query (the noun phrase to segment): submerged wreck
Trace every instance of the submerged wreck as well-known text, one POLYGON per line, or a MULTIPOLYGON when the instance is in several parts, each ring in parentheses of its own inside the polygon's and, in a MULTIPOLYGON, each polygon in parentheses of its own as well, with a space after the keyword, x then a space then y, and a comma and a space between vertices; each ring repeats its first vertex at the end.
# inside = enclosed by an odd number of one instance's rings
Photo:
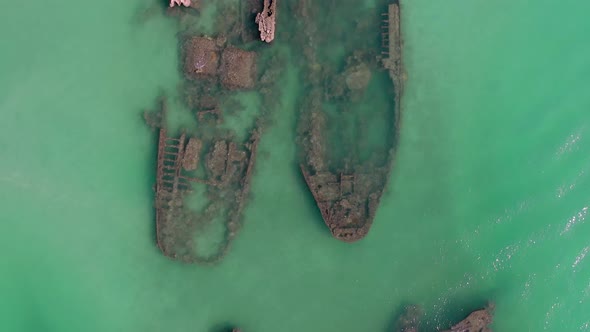
MULTIPOLYGON (((300 169, 326 224, 335 238, 347 242, 354 242, 366 236, 370 229, 392 167, 404 80, 403 75, 399 3, 388 5, 388 12, 383 15, 383 35, 382 49, 375 50, 369 46, 364 50, 356 50, 348 57, 344 70, 339 74, 328 72, 316 65, 318 57, 313 45, 304 50, 309 67, 307 80, 310 84, 307 100, 302 107, 302 114, 299 132, 303 155, 300 169), (368 85, 384 68, 387 72, 393 88, 381 93, 392 102, 384 105, 382 110, 371 110, 371 114, 350 110, 355 107, 362 108, 363 103, 370 102, 365 96, 368 85), (374 126, 385 127, 396 132, 382 135, 382 140, 377 143, 368 141, 374 126), (345 132, 355 132, 355 138, 345 137, 345 132), (333 128, 338 125, 340 129, 335 134, 333 128), (338 111, 325 110, 331 106, 338 111)), ((311 27, 307 31, 309 41, 320 38, 317 34, 323 28, 311 27)), ((306 16, 314 11, 303 7, 306 16)))
MULTIPOLYGON (((444 330, 441 332, 492 332, 490 326, 493 320, 493 313, 494 307, 491 305, 488 307, 471 312, 467 317, 451 327, 452 328, 444 330)), ((419 307, 415 305, 411 305, 406 307, 404 311, 398 319, 392 332, 416 332, 423 331, 420 326, 420 320, 423 313, 419 307)))
POLYGON ((250 137, 248 142, 244 144, 222 139, 206 142, 196 137, 187 137, 184 133, 178 138, 168 137, 166 129, 159 129, 156 192, 156 209, 157 243, 162 252, 168 257, 190 263, 215 263, 225 256, 239 228, 241 214, 248 194, 259 136, 255 130, 250 137), (217 217, 223 219, 225 230, 222 241, 218 244, 215 252, 205 255, 199 254, 195 240, 199 227, 217 217), (185 198, 193 191, 195 186, 204 186, 209 203, 200 213, 186 207, 185 198))
POLYGON ((169 8, 170 7, 181 6, 190 7, 192 3, 191 4, 191 0, 170 0, 169 8))
POLYGON ((157 245, 165 256, 188 263, 214 264, 225 257, 241 225, 240 219, 247 200, 260 134, 260 129, 256 123, 247 137, 239 139, 234 131, 220 126, 224 120, 222 103, 231 91, 252 89, 256 82, 256 62, 255 53, 229 45, 226 39, 197 36, 190 36, 182 42, 183 71, 188 83, 198 89, 184 91, 193 102, 186 105, 193 111, 198 129, 189 135, 183 130, 180 135, 170 135, 165 124, 166 106, 162 105, 164 115, 149 117, 159 130, 156 183, 155 187, 156 229, 157 245))
POLYGON ((269 43, 273 41, 275 36, 276 16, 276 10, 277 0, 263 0, 263 10, 256 15, 255 21, 258 25, 258 28, 260 32, 260 39, 265 42, 269 43))
POLYGON ((389 74, 394 84, 395 93, 396 109, 401 109, 401 97, 403 93, 405 77, 405 74, 402 61, 402 53, 403 43, 401 31, 401 16, 399 2, 388 5, 388 12, 383 14, 382 27, 382 46, 386 50, 381 53, 385 56, 383 59, 383 65, 389 72, 389 74))
POLYGON ((261 36, 265 42, 273 40, 276 11, 276 0, 254 0, 216 3, 218 14, 214 21, 215 38, 196 32, 193 25, 200 17, 201 0, 169 0, 169 14, 192 26, 179 35, 179 58, 181 62, 179 69, 185 78, 179 92, 184 108, 189 111, 193 121, 186 117, 174 128, 167 126, 167 107, 164 99, 158 111, 144 113, 147 125, 159 131, 155 191, 156 237, 157 246, 165 256, 182 262, 207 264, 219 262, 226 256, 241 226, 242 213, 247 201, 260 136, 278 103, 276 96, 280 90, 274 80, 284 67, 282 57, 267 50, 264 72, 258 74, 257 59, 260 51, 269 49, 262 43, 249 43, 261 36), (239 121, 234 121, 238 113, 248 107, 237 92, 255 90, 262 97, 257 112, 239 116, 239 121))

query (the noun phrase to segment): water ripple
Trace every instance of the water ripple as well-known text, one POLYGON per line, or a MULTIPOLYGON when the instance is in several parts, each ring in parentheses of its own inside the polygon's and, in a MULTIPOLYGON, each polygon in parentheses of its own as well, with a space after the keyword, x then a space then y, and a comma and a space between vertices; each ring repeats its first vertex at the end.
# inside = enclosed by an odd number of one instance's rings
POLYGON ((575 225, 584 221, 588 212, 588 206, 585 206, 579 211, 571 217, 568 221, 566 225, 560 234, 561 235, 562 235, 570 231, 575 225))
POLYGON ((547 312, 545 316, 545 321, 544 330, 548 330, 551 325, 552 321, 554 320, 555 312, 559 310, 563 305, 563 302, 559 300, 558 296, 555 303, 553 303, 551 307, 547 312))
POLYGON ((557 158, 561 157, 565 154, 574 151, 577 146, 583 137, 583 134, 584 128, 581 128, 575 133, 569 135, 566 139, 564 143, 560 145, 555 154, 557 158))
POLYGON ((558 198, 562 198, 576 187, 577 184, 585 174, 586 173, 583 169, 581 172, 580 171, 573 182, 572 182, 568 185, 563 185, 558 188, 557 191, 556 197, 558 198))
POLYGON ((516 207, 510 208, 505 208, 502 214, 501 215, 494 218, 494 222, 497 224, 501 224, 503 223, 512 221, 514 217, 530 209, 531 205, 527 200, 523 200, 518 203, 516 207))
POLYGON ((528 300, 531 294, 531 287, 534 282, 536 278, 536 273, 532 273, 528 275, 527 279, 524 284, 520 299, 523 301, 528 300))
POLYGON ((590 250, 590 247, 588 246, 584 248, 576 258, 573 264, 572 263, 572 267, 575 271, 575 269, 582 261, 586 256, 590 250))
POLYGON ((492 264, 494 268, 495 271, 503 270, 511 259, 516 255, 520 248, 519 243, 515 243, 517 244, 512 244, 507 246, 500 250, 500 251, 496 257, 492 264))

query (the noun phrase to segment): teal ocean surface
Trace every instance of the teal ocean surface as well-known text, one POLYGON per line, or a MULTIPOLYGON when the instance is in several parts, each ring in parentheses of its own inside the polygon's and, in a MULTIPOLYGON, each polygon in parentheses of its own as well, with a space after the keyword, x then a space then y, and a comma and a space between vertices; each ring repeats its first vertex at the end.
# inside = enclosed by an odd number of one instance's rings
MULTIPOLYGON (((297 170, 295 132, 302 79, 289 38, 280 37, 298 32, 280 29, 295 17, 288 11, 294 0, 279 1, 277 41, 272 45, 291 59, 276 84, 284 87, 271 125, 262 137, 244 225, 227 258, 214 267, 187 265, 165 258, 154 242, 154 198, 156 135, 143 123, 142 114, 163 90, 169 95, 176 111, 183 112, 177 91, 182 79, 178 69, 178 32, 192 22, 166 16, 161 1, 139 0, 80 3, 60 0, 49 2, 13 2, 0 13, 0 195, 2 239, 0 246, 0 331, 219 331, 227 325, 239 325, 244 332, 299 331, 389 331, 403 305, 416 304, 423 307, 425 331, 442 329, 490 301, 496 305, 493 331, 590 331, 590 223, 586 220, 590 202, 590 44, 588 40, 590 2, 577 0, 550 1, 498 0, 408 0, 402 3, 405 66, 407 74, 399 145, 391 178, 369 236, 353 245, 333 240, 297 170)), ((203 0, 203 10, 194 29, 212 35, 216 1, 203 0)), ((373 8, 374 1, 335 1, 352 14, 360 7, 373 8)), ((332 17, 331 21, 346 27, 348 17, 340 22, 332 17)), ((240 125, 239 114, 227 121, 240 125)), ((245 104, 256 106, 244 93, 245 104)))

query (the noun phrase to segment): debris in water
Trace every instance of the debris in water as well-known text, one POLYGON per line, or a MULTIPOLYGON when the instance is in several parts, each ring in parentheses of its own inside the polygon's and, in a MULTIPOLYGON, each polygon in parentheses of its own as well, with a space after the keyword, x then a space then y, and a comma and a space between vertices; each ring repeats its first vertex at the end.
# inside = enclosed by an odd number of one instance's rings
POLYGON ((456 325, 452 326, 450 330, 442 331, 445 332, 490 332, 492 331, 489 326, 492 322, 493 317, 491 308, 485 308, 473 312, 468 316, 456 325))
POLYGON ((255 21, 258 25, 258 28, 260 32, 260 39, 268 43, 273 42, 275 34, 276 18, 276 0, 264 0, 263 11, 257 14, 255 21))
POLYGON ((175 5, 181 6, 181 5, 186 7, 190 7, 191 5, 191 0, 170 0, 170 5, 168 6, 172 7, 177 6, 175 5))

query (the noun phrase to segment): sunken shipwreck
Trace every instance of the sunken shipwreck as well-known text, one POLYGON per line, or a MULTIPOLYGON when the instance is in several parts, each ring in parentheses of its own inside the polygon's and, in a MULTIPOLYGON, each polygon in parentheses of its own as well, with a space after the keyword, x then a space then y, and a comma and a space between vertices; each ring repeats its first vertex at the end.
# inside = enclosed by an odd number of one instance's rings
MULTIPOLYGON (((180 70, 184 78, 180 92, 183 108, 189 111, 196 126, 172 130, 169 125, 170 107, 165 97, 161 98, 157 111, 145 113, 146 122, 158 132, 155 194, 156 236, 157 245, 165 256, 188 263, 210 264, 219 262, 226 256, 241 226, 243 209, 247 203, 258 146, 263 129, 272 111, 276 106, 272 97, 277 92, 273 80, 282 67, 281 60, 269 51, 268 44, 274 37, 276 10, 276 1, 250 1, 242 3, 240 8, 228 5, 220 7, 221 14, 216 26, 220 32, 214 36, 203 35, 188 29, 179 37, 180 70), (225 125, 226 115, 243 108, 235 96, 244 91, 256 91, 263 102, 255 117, 240 126, 245 133, 241 133, 225 125), (268 58, 263 69, 259 68, 257 58, 263 53, 268 58)), ((182 1, 172 0, 167 13, 183 21, 193 19, 200 6, 198 1, 182 1)))
MULTIPOLYGON (((397 139, 404 80, 402 61, 402 43, 400 27, 400 9, 398 3, 388 4, 386 13, 373 13, 373 17, 354 17, 355 22, 379 22, 374 24, 358 24, 356 33, 343 41, 337 37, 338 42, 344 44, 345 62, 339 61, 339 57, 333 55, 333 49, 340 48, 331 41, 337 38, 324 31, 335 31, 318 24, 317 17, 327 10, 320 2, 302 1, 296 15, 301 21, 301 42, 304 53, 307 96, 300 106, 301 115, 299 126, 300 168, 306 183, 316 202, 325 223, 335 238, 347 242, 353 242, 361 239, 367 235, 371 227, 392 167, 397 139), (369 101, 381 107, 368 108, 369 101), (375 31, 381 31, 376 39, 375 31)), ((337 8, 329 9, 337 12, 337 8)))

